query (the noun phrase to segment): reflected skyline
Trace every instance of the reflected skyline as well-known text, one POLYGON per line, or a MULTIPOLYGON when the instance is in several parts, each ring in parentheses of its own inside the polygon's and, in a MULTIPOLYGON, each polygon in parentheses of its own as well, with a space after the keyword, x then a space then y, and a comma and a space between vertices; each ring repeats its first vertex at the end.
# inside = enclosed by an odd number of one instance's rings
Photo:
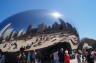
MULTIPOLYGON (((12 23, 13 27, 15 27, 16 29, 16 27, 20 29, 20 28, 29 27, 27 26, 31 24, 35 27, 37 27, 37 24, 43 23, 47 25, 48 26, 54 23, 55 21, 58 22, 58 18, 56 18, 52 15, 50 15, 56 11, 44 10, 40 10, 42 9, 38 10, 33 10, 21 12, 7 18, 0 24, 0 28, 1 28, 6 25, 8 24, 6 23, 12 23), (23 24, 25 25, 20 25, 23 24), (47 24, 46 22, 47 20, 47 24), (31 21, 32 21, 32 22, 31 23, 31 21), (18 22, 19 22, 19 23, 18 24, 18 22), (26 24, 27 24, 27 25, 26 26, 26 24)), ((61 16, 60 18, 62 18, 61 16)))
POLYGON ((40 32, 40 33, 44 31, 44 33, 47 29, 48 31, 50 26, 51 32, 55 29, 56 31, 61 30, 65 29, 63 30, 66 31, 66 32, 76 34, 76 36, 80 36, 79 35, 75 27, 69 23, 60 16, 62 15, 54 11, 47 10, 43 10, 39 9, 41 10, 34 10, 26 11, 19 13, 17 13, 17 14, 10 17, 4 20, 0 25, 0 35, 3 36, 3 35, 6 36, 6 37, 12 35, 10 34, 14 35, 12 33, 18 32, 18 36, 22 35, 22 34, 26 33, 27 29, 31 24, 33 30, 34 29, 35 29, 35 33, 40 32))

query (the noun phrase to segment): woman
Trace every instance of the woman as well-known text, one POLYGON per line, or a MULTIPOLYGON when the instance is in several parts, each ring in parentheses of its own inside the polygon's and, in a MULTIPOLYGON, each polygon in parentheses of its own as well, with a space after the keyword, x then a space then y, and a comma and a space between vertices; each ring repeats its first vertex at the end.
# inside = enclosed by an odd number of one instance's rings
POLYGON ((66 49, 64 56, 64 63, 70 63, 70 55, 69 55, 67 50, 66 49))

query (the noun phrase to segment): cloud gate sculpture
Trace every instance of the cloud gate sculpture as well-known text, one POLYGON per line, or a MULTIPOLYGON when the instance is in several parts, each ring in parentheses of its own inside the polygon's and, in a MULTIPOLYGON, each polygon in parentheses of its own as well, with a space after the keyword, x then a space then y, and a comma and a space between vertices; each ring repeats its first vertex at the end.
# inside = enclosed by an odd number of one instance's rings
POLYGON ((55 11, 45 10, 29 10, 31 11, 27 11, 19 13, 18 13, 10 17, 9 17, 2 22, 0 24, 0 48, 4 51, 11 51, 11 52, 20 50, 21 47, 26 47, 26 50, 30 50, 39 49, 45 48, 51 46, 55 46, 56 44, 56 48, 58 46, 66 48, 67 47, 69 46, 65 45, 64 44, 65 44, 69 43, 68 44, 70 45, 71 49, 76 49, 78 45, 79 39, 79 35, 75 27, 68 22, 62 18, 61 19, 61 14, 59 14, 59 13, 55 11), (64 45, 65 46, 63 46, 58 43, 64 43, 63 45, 64 45), (13 43, 13 47, 12 45, 13 43))

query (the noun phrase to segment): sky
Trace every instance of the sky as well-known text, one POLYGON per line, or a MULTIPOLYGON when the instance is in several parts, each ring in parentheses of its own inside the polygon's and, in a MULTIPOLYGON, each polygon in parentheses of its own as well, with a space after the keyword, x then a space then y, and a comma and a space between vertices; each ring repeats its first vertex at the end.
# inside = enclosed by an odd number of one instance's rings
POLYGON ((17 13, 29 10, 36 9, 44 9, 53 10, 58 12, 62 14, 62 16, 63 14, 65 18, 76 27, 79 33, 81 39, 86 37, 94 39, 96 39, 96 27, 95 29, 96 25, 96 15, 95 17, 96 13, 96 0, 0 0, 0 22, 2 22, 2 21, 10 16, 11 16, 17 13))

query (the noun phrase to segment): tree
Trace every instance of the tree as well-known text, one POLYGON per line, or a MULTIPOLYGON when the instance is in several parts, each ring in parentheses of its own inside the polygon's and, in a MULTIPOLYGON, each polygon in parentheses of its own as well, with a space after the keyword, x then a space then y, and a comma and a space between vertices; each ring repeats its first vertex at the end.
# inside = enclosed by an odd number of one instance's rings
POLYGON ((88 38, 85 38, 81 39, 81 40, 78 47, 80 49, 82 49, 84 45, 84 43, 88 43, 87 44, 95 49, 96 49, 96 40, 88 38))
POLYGON ((96 51, 96 43, 92 44, 93 49, 95 49, 96 51))

